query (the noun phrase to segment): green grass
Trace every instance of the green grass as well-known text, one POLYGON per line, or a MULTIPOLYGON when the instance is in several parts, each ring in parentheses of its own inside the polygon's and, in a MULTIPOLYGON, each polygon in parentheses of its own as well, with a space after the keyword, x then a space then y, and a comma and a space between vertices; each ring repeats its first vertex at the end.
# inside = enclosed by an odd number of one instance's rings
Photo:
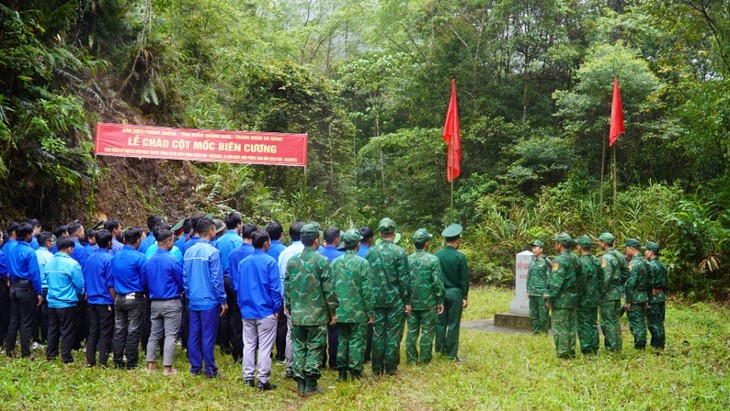
MULTIPOLYGON (((378 380, 370 376, 361 382, 336 384, 336 372, 325 370, 319 384, 329 390, 326 394, 306 399, 297 396, 294 381, 283 379, 284 365, 275 363, 272 381, 280 386, 274 391, 262 393, 244 387, 240 369, 228 357, 216 356, 224 379, 211 381, 185 373, 172 377, 162 377, 161 371, 149 376, 144 370, 125 371, 83 368, 83 353, 76 353, 76 364, 70 366, 39 361, 0 358, 0 409, 175 409, 340 410, 363 409, 382 410, 597 409, 730 409, 730 309, 703 304, 689 305, 674 302, 669 305, 667 316, 667 348, 660 357, 649 351, 638 352, 633 349, 631 335, 625 329, 623 353, 611 355, 601 350, 600 355, 567 361, 557 360, 551 338, 522 334, 492 334, 476 331, 462 331, 460 354, 469 360, 461 365, 440 358, 426 366, 399 366, 399 375, 378 380)), ((482 288, 471 291, 469 308, 464 315, 465 320, 491 318, 495 312, 506 312, 513 293, 507 290, 482 288)), ((187 360, 179 352, 176 367, 187 370, 187 360)))

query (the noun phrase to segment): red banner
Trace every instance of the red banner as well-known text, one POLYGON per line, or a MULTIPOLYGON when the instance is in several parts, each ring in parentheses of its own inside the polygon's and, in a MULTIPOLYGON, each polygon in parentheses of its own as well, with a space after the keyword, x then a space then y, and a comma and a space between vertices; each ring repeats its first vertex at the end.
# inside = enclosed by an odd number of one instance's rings
POLYGON ((96 133, 95 154, 109 156, 237 163, 294 166, 306 166, 307 156, 307 134, 288 134, 265 132, 231 131, 206 130, 98 123, 96 133))

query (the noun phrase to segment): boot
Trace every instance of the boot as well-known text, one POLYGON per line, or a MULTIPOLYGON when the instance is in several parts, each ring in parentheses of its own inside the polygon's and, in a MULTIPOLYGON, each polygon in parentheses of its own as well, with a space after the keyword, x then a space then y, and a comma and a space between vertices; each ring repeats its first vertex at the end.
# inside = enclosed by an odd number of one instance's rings
POLYGON ((314 394, 321 394, 325 392, 325 391, 319 388, 318 385, 318 380, 315 378, 307 378, 305 382, 305 386, 304 393, 305 396, 310 396, 314 394))
POLYGON ((358 381, 362 379, 362 375, 361 372, 353 371, 351 373, 351 379, 354 381, 358 381))
POLYGON ((339 370, 338 382, 346 382, 347 380, 348 374, 347 370, 343 369, 339 370))
POLYGON ((297 391, 300 396, 304 396, 305 394, 305 389, 306 387, 305 380, 301 378, 295 378, 295 379, 297 383, 297 391))

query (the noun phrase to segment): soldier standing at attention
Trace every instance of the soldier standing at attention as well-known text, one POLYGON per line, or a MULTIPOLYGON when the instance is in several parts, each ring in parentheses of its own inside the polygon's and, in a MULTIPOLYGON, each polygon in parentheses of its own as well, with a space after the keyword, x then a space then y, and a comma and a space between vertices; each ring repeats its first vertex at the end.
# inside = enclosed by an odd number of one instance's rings
POLYGON ((431 361, 432 355, 432 347, 435 335, 437 316, 443 312, 444 288, 442 278, 440 263, 437 257, 427 252, 432 234, 428 233, 426 229, 419 229, 414 233, 413 238, 416 251, 407 258, 411 276, 411 302, 412 310, 408 318, 408 332, 406 346, 406 357, 409 364, 420 362, 427 363, 431 361), (420 330, 420 359, 417 347, 419 335, 420 330))
POLYGON ((647 290, 649 270, 649 264, 639 250, 640 246, 636 239, 630 238, 625 241, 626 249, 626 253, 632 257, 629 266, 629 276, 625 286, 626 301, 624 306, 626 311, 630 329, 634 339, 634 347, 637 349, 644 349, 646 344, 646 314, 648 302, 648 295, 647 290))
POLYGON ((293 370, 299 394, 306 396, 324 391, 319 389, 317 383, 320 376, 320 368, 326 347, 327 329, 326 325, 337 321, 336 310, 339 303, 333 289, 332 272, 328 259, 316 251, 319 246, 319 227, 311 222, 301 227, 300 237, 304 250, 287 261, 285 283, 285 304, 291 316, 293 351, 293 370))
POLYGON ((466 360, 457 356, 459 339, 460 323, 462 312, 468 305, 469 280, 467 260, 464 254, 458 250, 463 229, 460 224, 451 224, 441 233, 445 239, 446 245, 435 254, 440 263, 445 291, 444 296, 444 311, 440 315, 437 323, 435 348, 437 353, 445 354, 448 358, 461 363, 466 360))
POLYGON ((332 263, 332 268, 335 293, 339 302, 337 313, 339 336, 337 358, 337 367, 339 371, 338 381, 346 381, 349 373, 353 380, 359 380, 362 374, 368 324, 373 322, 374 301, 372 291, 370 267, 367 261, 356 254, 362 237, 357 230, 348 230, 342 237, 347 252, 332 263))
POLYGON ((578 281, 578 290, 577 329, 580 342, 580 349, 583 354, 596 354, 599 349, 599 340, 597 326, 597 317, 601 288, 602 273, 600 260, 591 253, 592 245, 592 240, 586 234, 575 240, 580 254, 581 274, 578 281))
POLYGON ((664 349, 665 343, 664 321, 665 317, 665 290, 668 284, 667 270, 665 265, 658 259, 659 247, 656 242, 647 242, 645 249, 644 256, 649 260, 650 274, 648 288, 650 290, 648 299, 649 305, 647 316, 648 327, 651 334, 651 346, 660 349, 664 349))
POLYGON ((549 326, 549 317, 547 307, 543 297, 546 292, 546 289, 550 267, 550 261, 543 255, 544 247, 544 243, 540 240, 536 240, 531 244, 534 258, 530 263, 528 271, 527 284, 527 290, 529 301, 529 312, 531 321, 532 331, 535 335, 543 333, 547 335, 549 326))
POLYGON ((563 358, 575 358, 576 323, 577 290, 576 283, 576 269, 574 261, 570 254, 569 248, 572 244, 572 239, 567 233, 561 233, 555 237, 555 250, 560 254, 553 260, 551 277, 547 289, 548 308, 552 310, 552 329, 558 357, 563 358))
POLYGON ((604 345, 607 351, 621 351, 622 347, 622 339, 619 319, 621 315, 621 302, 622 286, 621 279, 622 275, 621 270, 621 261, 625 262, 623 255, 613 249, 614 237, 611 233, 602 233, 599 237, 599 246, 604 253, 601 259, 601 286, 600 307, 601 328, 604 335, 604 345))
POLYGON ((367 259, 370 264, 372 274, 373 290, 375 297, 374 326, 372 353, 372 367, 374 375, 379 376, 384 372, 389 375, 395 375, 400 358, 400 344, 403 336, 405 316, 411 312, 409 274, 407 255, 404 249, 394 243, 396 226, 395 222, 389 218, 383 218, 379 223, 378 227, 381 237, 381 242, 370 249, 367 259))

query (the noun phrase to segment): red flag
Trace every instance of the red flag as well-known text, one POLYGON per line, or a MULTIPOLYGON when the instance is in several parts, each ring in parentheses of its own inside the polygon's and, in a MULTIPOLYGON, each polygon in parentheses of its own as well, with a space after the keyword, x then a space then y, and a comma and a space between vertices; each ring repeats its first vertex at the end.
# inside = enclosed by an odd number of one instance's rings
POLYGON ((611 115, 609 141, 609 148, 613 145, 618 138, 624 131, 624 125, 621 99, 619 87, 618 78, 614 76, 614 85, 611 115))
POLYGON ((442 137, 448 146, 447 169, 447 181, 450 182, 460 175, 460 160, 461 156, 460 139, 460 129, 459 125, 456 93, 455 80, 452 80, 452 92, 448 109, 443 133, 442 137))

